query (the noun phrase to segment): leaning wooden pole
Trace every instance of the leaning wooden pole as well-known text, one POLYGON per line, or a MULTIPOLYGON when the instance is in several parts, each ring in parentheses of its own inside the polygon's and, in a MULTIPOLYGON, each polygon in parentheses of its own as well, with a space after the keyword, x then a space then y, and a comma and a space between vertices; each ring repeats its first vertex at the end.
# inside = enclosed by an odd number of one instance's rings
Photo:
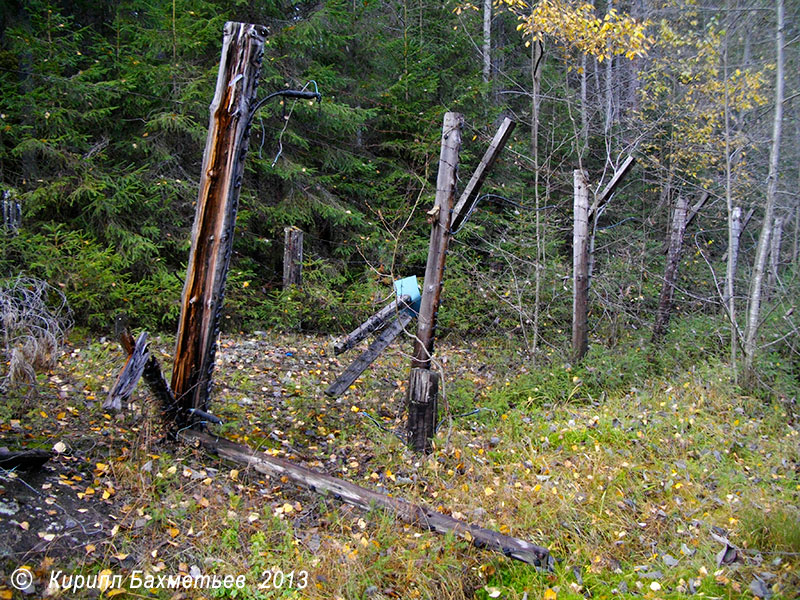
POLYGON ((315 470, 294 463, 203 432, 188 430, 179 432, 178 437, 188 444, 199 447, 224 459, 252 469, 270 477, 285 478, 318 493, 329 493, 347 503, 368 510, 379 508, 396 515, 401 521, 441 533, 449 533, 466 540, 479 547, 501 552, 507 556, 552 571, 553 561, 547 549, 527 541, 512 537, 458 520, 431 508, 413 504, 402 499, 382 494, 315 470))
POLYGON ((495 135, 455 206, 452 213, 450 230, 454 232, 458 231, 474 209, 481 188, 490 170, 515 128, 517 123, 506 117, 495 135))
POLYGON ((680 261, 684 236, 687 222, 688 202, 685 196, 681 195, 678 199, 674 210, 670 236, 669 247, 667 256, 663 283, 653 329, 652 341, 657 343, 666 333, 671 314, 673 294, 678 275, 678 269, 680 261))
POLYGON ((224 29, 224 38, 215 94, 210 107, 210 124, 203 160, 190 255, 183 292, 172 379, 172 388, 179 404, 178 418, 188 420, 191 409, 207 410, 226 277, 233 244, 233 234, 248 142, 251 118, 254 107, 267 29, 257 25, 227 22, 224 29))
POLYGON ((463 116, 449 111, 444 117, 435 205, 429 213, 433 217, 428 257, 423 285, 408 393, 408 408, 407 437, 409 445, 416 451, 428 451, 431 446, 437 414, 437 403, 438 375, 430 371, 431 359, 433 354, 436 320, 440 301, 445 261, 450 235, 451 214, 454 204, 456 185, 456 171, 460 151, 463 116))
POLYGON ((574 173, 574 219, 573 242, 573 307, 572 330, 572 351, 573 359, 576 363, 583 358, 588 349, 588 302, 589 280, 589 230, 588 226, 589 212, 589 192, 586 172, 578 168, 574 173))

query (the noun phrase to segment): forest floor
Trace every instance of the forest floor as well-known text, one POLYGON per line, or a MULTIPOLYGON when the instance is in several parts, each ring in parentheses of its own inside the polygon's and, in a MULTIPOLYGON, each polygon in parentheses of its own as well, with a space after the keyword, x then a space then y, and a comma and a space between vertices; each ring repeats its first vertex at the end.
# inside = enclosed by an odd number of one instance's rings
MULTIPOLYGON (((125 358, 116 343, 80 341, 68 347, 57 367, 28 395, 11 394, 0 408, 0 447, 55 449, 56 455, 39 472, 0 472, 0 598, 75 597, 402 599, 525 598, 796 598, 800 596, 800 424, 793 399, 747 396, 731 383, 722 365, 706 362, 665 377, 628 374, 625 383, 597 392, 582 378, 593 373, 591 362, 580 371, 559 363, 537 371, 508 341, 441 342, 437 353, 444 376, 443 417, 431 456, 415 456, 402 444, 404 391, 409 368, 408 344, 394 345, 338 400, 322 393, 354 355, 333 358, 330 337, 263 334, 246 337, 223 337, 218 355, 212 410, 226 422, 212 430, 228 438, 382 492, 430 506, 453 517, 549 547, 557 562, 550 573, 460 541, 407 525, 378 510, 366 512, 278 479, 272 479, 165 440, 157 407, 142 384, 122 414, 108 414, 100 407, 125 358), (245 585, 202 590, 168 587, 169 577, 197 578, 208 575, 245 585), (24 566, 33 581, 24 594, 11 587, 12 571, 24 566)), ((156 337, 151 347, 163 365, 170 365, 171 339, 156 337)))

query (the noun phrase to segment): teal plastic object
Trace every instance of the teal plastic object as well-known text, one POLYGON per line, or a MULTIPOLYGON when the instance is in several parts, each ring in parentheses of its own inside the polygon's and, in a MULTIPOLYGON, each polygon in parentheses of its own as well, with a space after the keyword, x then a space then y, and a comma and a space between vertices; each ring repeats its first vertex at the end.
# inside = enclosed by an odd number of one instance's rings
POLYGON ((421 293, 416 276, 410 276, 395 281, 394 286, 397 298, 406 294, 411 297, 410 305, 415 314, 418 314, 421 301, 421 293))

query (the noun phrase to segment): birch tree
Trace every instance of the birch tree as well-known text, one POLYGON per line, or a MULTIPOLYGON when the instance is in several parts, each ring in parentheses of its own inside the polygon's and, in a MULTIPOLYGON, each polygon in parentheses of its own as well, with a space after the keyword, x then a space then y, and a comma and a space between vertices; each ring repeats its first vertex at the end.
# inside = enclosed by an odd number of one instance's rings
POLYGON ((763 283, 770 246, 771 231, 773 224, 776 200, 784 99, 784 0, 776 0, 776 42, 775 105, 764 214, 755 257, 749 296, 749 302, 744 339, 744 357, 745 381, 751 385, 755 379, 754 362, 758 346, 758 336, 761 315, 763 283))

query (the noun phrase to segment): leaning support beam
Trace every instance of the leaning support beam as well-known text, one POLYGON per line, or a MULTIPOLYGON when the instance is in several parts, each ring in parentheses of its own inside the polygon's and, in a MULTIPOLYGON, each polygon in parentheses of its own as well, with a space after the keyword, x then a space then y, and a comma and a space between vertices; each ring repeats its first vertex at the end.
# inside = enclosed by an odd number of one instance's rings
POLYGON ((350 365, 342 374, 324 393, 331 397, 337 397, 343 394, 355 381, 377 358, 408 325, 414 317, 408 310, 404 310, 397 317, 393 323, 383 330, 373 343, 358 357, 350 365))
POLYGON ((483 183, 488 173, 516 126, 516 122, 506 117, 494 137, 490 145, 456 204, 453 210, 450 228, 452 232, 458 231, 473 209, 483 183))
MULTIPOLYGON (((215 95, 210 108, 210 122, 200 179, 200 185, 192 236, 192 245, 183 292, 172 379, 172 387, 179 403, 179 419, 188 418, 192 409, 207 411, 226 278, 233 245, 234 228, 253 111, 256 104, 256 94, 267 29, 257 25, 229 22, 225 24, 224 39, 215 95)), ((193 419, 178 423, 183 426, 192 424, 193 419)))
POLYGON ((611 180, 601 192, 596 196, 595 200, 589 210, 588 218, 592 218, 596 212, 604 203, 608 201, 613 193, 635 163, 635 158, 632 156, 628 156, 621 166, 615 172, 611 180))
POLYGON ((547 549, 526 541, 466 523, 427 507, 416 505, 401 499, 388 496, 277 457, 271 456, 242 445, 198 431, 185 430, 177 434, 180 440, 231 462, 251 468, 260 473, 275 478, 285 477, 299 485, 318 493, 328 493, 347 503, 366 510, 380 508, 397 516, 401 521, 444 534, 449 533, 466 540, 478 547, 500 552, 507 556, 548 570, 552 569, 553 561, 547 549))
POLYGON ((336 356, 347 351, 356 345, 374 331, 384 326, 388 320, 404 309, 411 299, 410 295, 404 295, 385 307, 370 317, 358 327, 343 338, 334 343, 334 352, 336 356))
POLYGON ((658 305, 651 342, 656 343, 663 338, 666 333, 671 314, 674 290, 677 280, 687 219, 688 201, 685 196, 680 195, 677 200, 675 209, 674 209, 663 283, 658 305))

